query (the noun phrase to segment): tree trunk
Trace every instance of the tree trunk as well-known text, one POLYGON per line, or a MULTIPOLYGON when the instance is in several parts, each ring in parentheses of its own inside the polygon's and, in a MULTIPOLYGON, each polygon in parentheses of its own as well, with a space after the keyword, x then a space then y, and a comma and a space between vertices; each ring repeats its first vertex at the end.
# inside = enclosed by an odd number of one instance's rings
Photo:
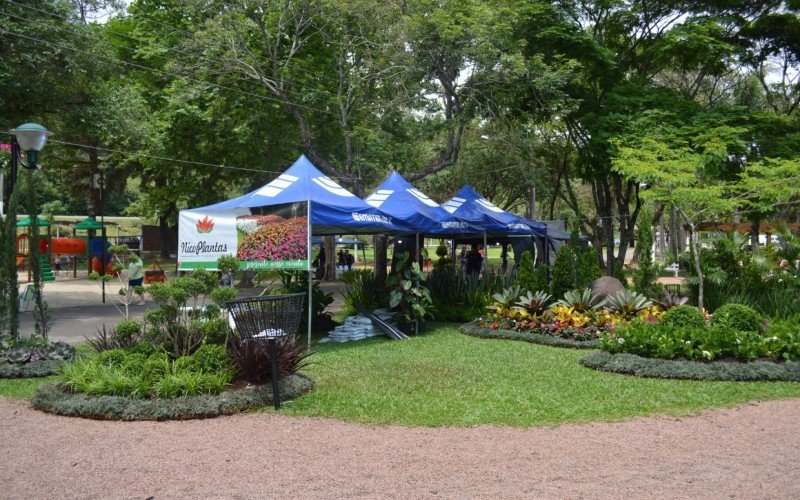
POLYGON ((697 274, 698 278, 698 308, 703 311, 704 305, 704 276, 702 271, 699 250, 699 236, 694 225, 690 225, 691 248, 697 274))
POLYGON ((161 215, 159 218, 160 240, 160 257, 168 260, 171 256, 172 229, 168 223, 168 219, 166 215, 161 215))
POLYGON ((754 218, 751 222, 750 233, 750 237, 751 251, 754 252, 759 248, 760 218, 754 218))
POLYGON ((380 287, 385 284, 387 277, 387 272, 388 258, 387 254, 388 246, 388 237, 384 234, 379 234, 374 237, 374 270, 376 281, 380 287))
POLYGON ((335 281, 337 277, 336 274, 336 269, 337 261, 335 251, 335 244, 333 236, 323 236, 323 244, 325 249, 326 259, 324 278, 325 281, 335 281))

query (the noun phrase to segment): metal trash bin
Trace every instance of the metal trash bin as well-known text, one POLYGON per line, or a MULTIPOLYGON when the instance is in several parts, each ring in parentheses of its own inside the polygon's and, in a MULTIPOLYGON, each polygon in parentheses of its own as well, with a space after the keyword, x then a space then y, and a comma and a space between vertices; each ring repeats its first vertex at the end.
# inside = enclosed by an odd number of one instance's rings
POLYGON ((267 354, 270 359, 275 410, 280 408, 280 397, 278 387, 277 348, 276 339, 297 335, 303 310, 303 304, 306 294, 302 293, 293 294, 260 296, 235 299, 226 303, 226 307, 234 322, 238 336, 243 340, 250 342, 255 342, 268 348, 267 354))

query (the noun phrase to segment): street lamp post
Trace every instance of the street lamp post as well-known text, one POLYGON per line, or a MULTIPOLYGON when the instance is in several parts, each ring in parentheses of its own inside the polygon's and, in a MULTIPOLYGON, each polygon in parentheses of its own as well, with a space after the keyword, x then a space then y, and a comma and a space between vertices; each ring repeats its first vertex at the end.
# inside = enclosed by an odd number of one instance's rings
POLYGON ((33 170, 41 168, 38 162, 38 154, 44 146, 47 138, 51 133, 43 126, 33 123, 25 123, 6 133, 12 137, 11 144, 11 156, 9 177, 8 200, 13 192, 18 173, 18 166, 21 165, 25 168, 33 170), (21 151, 26 151, 27 163, 22 160, 21 151))
MULTIPOLYGON (((45 144, 47 136, 52 134, 47 129, 40 125, 32 123, 25 123, 1 135, 11 135, 11 145, 10 150, 11 156, 7 199, 10 201, 15 189, 19 165, 32 170, 39 169, 38 154, 45 144), (22 159, 21 151, 26 151, 27 163, 22 159)), ((5 281, 2 285, 4 290, 0 299, 7 301, 7 324, 11 338, 17 338, 19 332, 18 313, 18 307, 19 291, 16 266, 16 259, 9 259, 5 281)), ((17 215, 15 206, 8 202, 5 216, 8 228, 15 228, 17 215)), ((2 251, 13 251, 16 256, 16 232, 12 231, 6 235, 7 240, 2 243, 2 251)), ((38 224, 38 218, 31 217, 31 224, 38 224)), ((32 246, 39 242, 31 242, 32 246)), ((0 193, 1 198, 6 193, 0 193)), ((28 214, 32 216, 39 214, 28 214)))

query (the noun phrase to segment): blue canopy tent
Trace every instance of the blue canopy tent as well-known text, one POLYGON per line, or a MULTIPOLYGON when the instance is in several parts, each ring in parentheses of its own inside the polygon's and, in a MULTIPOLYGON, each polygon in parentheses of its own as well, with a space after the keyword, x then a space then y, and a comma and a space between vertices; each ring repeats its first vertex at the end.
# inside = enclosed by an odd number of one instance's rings
MULTIPOLYGON (((323 235, 366 233, 398 232, 399 228, 393 223, 392 219, 366 203, 322 173, 304 156, 300 156, 292 166, 268 184, 254 191, 230 200, 198 208, 181 211, 179 221, 179 258, 182 269, 215 268, 216 257, 229 253, 229 248, 236 248, 239 229, 235 222, 243 216, 259 213, 260 208, 280 205, 289 206, 296 203, 307 203, 305 262, 296 256, 294 261, 281 261, 299 263, 310 271, 312 234, 323 235), (184 267, 184 258, 196 261, 184 267)), ((310 348, 312 311, 309 306, 308 327, 308 340, 310 348)), ((264 257, 248 258, 247 265, 257 264, 264 257)), ((312 275, 309 271, 308 298, 312 295, 312 275)))
POLYGON ((365 199, 366 203, 376 208, 391 218, 396 225, 408 233, 413 233, 431 235, 451 235, 480 233, 483 229, 474 227, 467 222, 461 220, 444 209, 440 205, 420 191, 407 181, 398 172, 391 172, 377 190, 365 199))
POLYGON ((545 224, 529 220, 515 215, 501 209, 475 191, 470 185, 465 185, 454 197, 442 204, 442 208, 460 219, 468 222, 472 225, 483 228, 483 240, 486 249, 489 237, 498 238, 511 238, 515 249, 515 256, 521 253, 517 251, 523 241, 530 241, 531 237, 545 237, 547 233, 547 228, 545 224))
POLYGON ((454 197, 442 204, 442 208, 452 215, 475 226, 480 227, 486 235, 493 236, 529 237, 533 234, 546 235, 546 226, 543 224, 533 227, 526 223, 525 219, 512 214, 501 209, 480 195, 470 185, 465 185, 454 197))
POLYGON ((318 170, 305 156, 301 155, 291 167, 271 182, 256 190, 231 200, 190 210, 201 212, 247 209, 299 202, 310 202, 310 222, 314 235, 328 235, 352 233, 366 233, 397 232, 398 228, 390 218, 363 201, 318 170))
POLYGON ((431 235, 442 237, 452 237, 457 235, 476 234, 481 234, 483 230, 453 216, 432 199, 417 189, 396 172, 391 172, 382 183, 365 201, 393 219, 396 224, 406 233, 415 235, 414 239, 408 239, 405 244, 396 243, 395 252, 400 251, 410 251, 422 266, 420 247, 421 243, 420 236, 431 235))

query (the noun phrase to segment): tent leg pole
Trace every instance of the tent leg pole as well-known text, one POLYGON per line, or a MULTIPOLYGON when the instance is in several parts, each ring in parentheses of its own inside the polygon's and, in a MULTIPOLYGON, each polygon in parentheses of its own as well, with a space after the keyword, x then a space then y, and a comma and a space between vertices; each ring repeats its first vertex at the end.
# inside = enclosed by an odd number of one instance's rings
POLYGON ((313 285, 313 275, 311 269, 311 244, 312 238, 310 216, 310 199, 307 202, 307 259, 308 281, 308 306, 307 329, 307 349, 310 353, 311 346, 312 324, 312 305, 313 297, 312 293, 313 285))
POLYGON ((484 272, 485 272, 489 269, 488 264, 488 250, 487 239, 487 235, 486 231, 484 231, 483 236, 483 243, 484 253, 485 255, 483 265, 484 263, 484 272))

